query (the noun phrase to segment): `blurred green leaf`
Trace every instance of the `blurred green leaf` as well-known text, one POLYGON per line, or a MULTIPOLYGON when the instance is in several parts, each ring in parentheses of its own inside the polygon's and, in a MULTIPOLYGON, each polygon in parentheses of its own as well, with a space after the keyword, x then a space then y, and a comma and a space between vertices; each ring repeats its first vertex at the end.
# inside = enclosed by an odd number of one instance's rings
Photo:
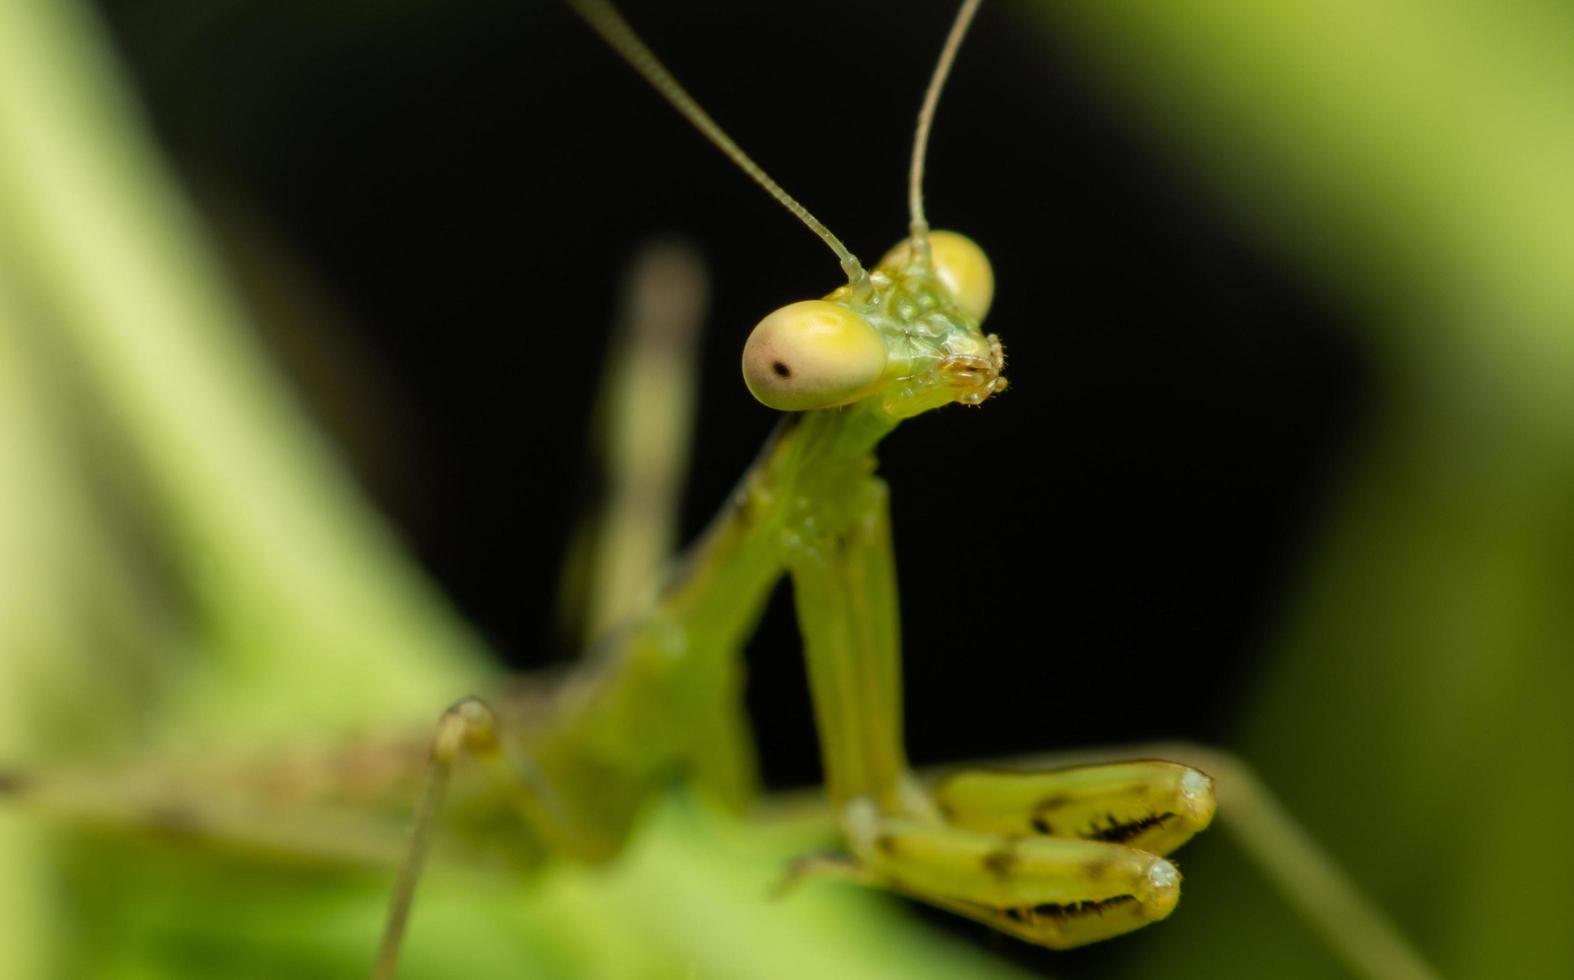
MULTIPOLYGON (((1574 862, 1567 835, 1546 832, 1549 816, 1568 812, 1574 752, 1574 605, 1568 600, 1574 576, 1574 181, 1574 8, 1552 3, 1271 3, 1207 0, 1200 3, 1094 3, 1024 7, 1057 49, 1097 74, 1113 97, 1139 114, 1242 223, 1358 314, 1387 377, 1381 412, 1366 435, 1346 493, 1256 693, 1242 709, 1244 751, 1329 847, 1454 977, 1569 976, 1574 960, 1557 870, 1574 862)), ((1203 945, 1171 931, 1152 950, 1145 974, 1329 976, 1326 962, 1283 954, 1297 946, 1293 922, 1261 923, 1249 908, 1232 903, 1193 917, 1192 929, 1230 941, 1203 945)), ((1214 868, 1191 868, 1203 882, 1214 868)))

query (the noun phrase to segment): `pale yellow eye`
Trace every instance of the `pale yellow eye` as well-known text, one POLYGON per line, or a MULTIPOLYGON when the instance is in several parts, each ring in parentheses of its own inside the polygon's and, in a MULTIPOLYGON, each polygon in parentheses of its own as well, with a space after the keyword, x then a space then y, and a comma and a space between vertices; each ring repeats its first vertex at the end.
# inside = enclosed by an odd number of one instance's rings
POLYGON ((888 349, 877 332, 866 320, 844 307, 821 299, 788 304, 767 316, 752 330, 742 354, 743 374, 750 392, 763 404, 785 412, 831 407, 854 401, 868 394, 884 374, 888 349))
MULTIPOLYGON (((951 295, 959 310, 976 321, 983 321, 992 302, 994 279, 991 264, 981 248, 969 238, 956 232, 937 230, 929 234, 931 260, 937 277, 951 295)), ((905 240, 888 252, 878 265, 880 269, 898 271, 908 262, 911 245, 905 240)))

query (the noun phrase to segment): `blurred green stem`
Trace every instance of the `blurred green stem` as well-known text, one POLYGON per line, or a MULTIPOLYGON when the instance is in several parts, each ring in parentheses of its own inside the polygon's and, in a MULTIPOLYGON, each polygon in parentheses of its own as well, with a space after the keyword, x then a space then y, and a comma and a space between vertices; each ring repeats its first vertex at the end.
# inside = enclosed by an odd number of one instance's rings
POLYGON ((0 6, 0 221, 10 272, 37 306, 27 323, 56 344, 128 452, 130 477, 172 550, 168 557, 197 603, 199 625, 192 647, 208 658, 171 722, 187 736, 199 730, 246 738, 259 730, 434 716, 436 708, 484 679, 479 644, 418 573, 402 560, 386 526, 375 517, 301 414, 258 346, 253 331, 210 256, 199 224, 146 139, 138 106, 129 103, 98 25, 78 4, 56 0, 11 0, 0 6), (292 678, 289 712, 267 698, 269 678, 292 678))

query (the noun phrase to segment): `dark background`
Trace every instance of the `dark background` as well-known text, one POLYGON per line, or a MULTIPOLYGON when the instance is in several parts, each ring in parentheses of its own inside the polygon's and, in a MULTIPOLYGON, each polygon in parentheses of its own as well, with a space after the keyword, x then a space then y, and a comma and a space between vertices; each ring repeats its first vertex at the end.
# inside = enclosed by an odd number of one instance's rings
MULTIPOLYGON (((840 281, 834 258, 675 115, 561 6, 547 4, 113 2, 105 9, 153 119, 292 375, 367 487, 435 578, 514 666, 529 668, 571 656, 552 625, 562 552, 588 486, 585 432, 622 266, 642 240, 677 233, 704 251, 715 284, 686 531, 702 526, 775 420, 743 390, 736 359, 749 327, 778 304, 825 293, 840 281)), ((1188 176, 1088 90, 1048 43, 994 3, 983 10, 940 108, 927 187, 932 222, 967 232, 992 254, 999 287, 988 325, 1006 342, 1012 390, 976 411, 953 407, 904 425, 881 454, 892 487, 903 603, 910 752, 918 764, 1171 736, 1230 744, 1236 700, 1245 695, 1369 401, 1367 374, 1335 316, 1194 190, 1188 176), (964 554, 946 529, 971 528, 964 554)), ((626 4, 636 27, 737 140, 869 262, 902 235, 911 123, 953 7, 796 3, 746 10, 733 3, 626 4)), ((750 650, 751 702, 768 778, 777 787, 813 782, 819 768, 791 609, 783 588, 750 650)))

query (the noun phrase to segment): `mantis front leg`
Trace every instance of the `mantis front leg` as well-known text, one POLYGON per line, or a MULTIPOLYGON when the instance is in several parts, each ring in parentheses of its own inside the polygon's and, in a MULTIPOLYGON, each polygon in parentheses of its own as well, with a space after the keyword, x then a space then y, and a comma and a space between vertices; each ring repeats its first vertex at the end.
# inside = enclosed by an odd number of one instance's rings
POLYGON ((1212 781, 1198 770, 1167 762, 1145 761, 1032 773, 963 773, 946 782, 932 795, 920 787, 908 771, 902 745, 899 627, 886 486, 872 476, 857 483, 857 494, 842 520, 806 519, 789 542, 789 565, 804 642, 829 794, 852 851, 851 874, 860 881, 910 895, 1044 945, 1064 948, 1113 936, 1167 916, 1179 898, 1179 873, 1163 856, 1209 824, 1214 808, 1212 781))
POLYGON ((788 565, 793 583, 796 608, 803 639, 828 794, 838 810, 858 800, 872 801, 884 812, 901 812, 911 782, 903 749, 899 631, 894 564, 888 512, 888 487, 876 477, 857 482, 857 499, 839 530, 815 533, 815 517, 803 522, 798 532, 790 532, 788 565))

